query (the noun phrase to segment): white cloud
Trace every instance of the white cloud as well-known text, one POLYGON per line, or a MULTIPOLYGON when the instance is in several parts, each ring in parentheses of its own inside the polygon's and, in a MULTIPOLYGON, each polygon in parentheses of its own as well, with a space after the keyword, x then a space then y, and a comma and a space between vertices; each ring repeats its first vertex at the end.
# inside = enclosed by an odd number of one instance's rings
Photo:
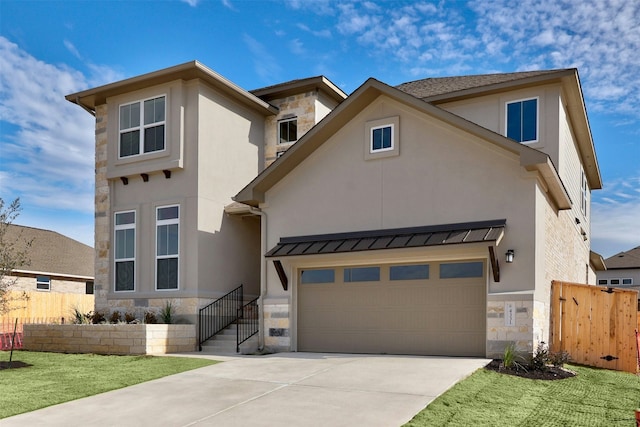
MULTIPOLYGON (((180 0, 192 7, 196 7, 198 4, 200 0, 180 0)), ((224 1, 223 2, 224 4, 224 1)))
POLYGON ((10 132, 4 131, 0 136, 0 144, 2 148, 2 168, 0 175, 3 193, 21 197, 23 204, 80 212, 93 212, 94 152, 93 118, 82 109, 66 101, 64 95, 87 88, 88 80, 82 73, 62 65, 51 65, 36 59, 5 38, 0 37, 0 74, 4 75, 0 83, 0 116, 3 122, 9 124, 10 132))
MULTIPOLYGON (((223 6, 231 10, 236 12, 238 11, 235 7, 231 2, 230 0, 222 0, 222 2, 223 6)), ((196 3, 199 1, 197 0, 189 0, 187 1, 192 1, 196 3)), ((195 7, 195 4, 194 5, 195 7)))
POLYGON ((247 45, 253 56, 254 67, 256 72, 265 83, 272 83, 278 81, 282 70, 276 59, 265 46, 247 34, 243 34, 243 42, 247 45))
POLYGON ((591 223, 592 237, 592 249, 607 257, 619 252, 633 248, 640 245, 640 197, 640 175, 635 177, 628 177, 610 182, 601 190, 602 194, 595 194, 592 204, 592 219, 591 223))
POLYGON ((298 39, 294 39, 289 42, 289 47, 292 53, 296 55, 304 55, 306 52, 303 43, 298 39))
POLYGON ((68 51, 78 59, 82 60, 82 57, 80 53, 75 46, 71 41, 65 39, 64 42, 63 42, 68 51))

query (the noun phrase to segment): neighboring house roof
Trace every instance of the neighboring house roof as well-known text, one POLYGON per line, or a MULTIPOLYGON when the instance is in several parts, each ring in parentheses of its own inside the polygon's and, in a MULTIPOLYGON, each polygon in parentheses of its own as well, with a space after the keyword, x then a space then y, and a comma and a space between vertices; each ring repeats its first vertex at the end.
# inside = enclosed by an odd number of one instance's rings
POLYGON ((625 252, 621 252, 604 260, 608 271, 609 270, 616 269, 640 269, 640 246, 637 247, 625 252))
POLYGON ((571 205, 570 197, 548 155, 525 145, 516 142, 456 115, 385 84, 375 79, 370 78, 327 116, 302 137, 278 159, 261 173, 234 197, 235 201, 257 207, 264 199, 264 193, 277 183, 368 105, 382 94, 410 106, 419 111, 434 117, 512 153, 520 156, 520 164, 528 170, 539 172, 549 189, 549 193, 559 209, 569 209, 571 205))
POLYGON ((440 225, 394 229, 377 230, 319 235, 291 237, 283 237, 276 246, 266 253, 265 257, 275 257, 352 252, 385 249, 394 249, 467 243, 488 242, 499 242, 504 235, 505 219, 498 220, 440 225))
POLYGON ((535 86, 542 84, 560 82, 564 90, 567 102, 566 106, 578 144, 579 150, 583 160, 584 167, 591 189, 602 189, 602 180, 598 164, 577 69, 560 69, 558 70, 549 70, 451 77, 430 78, 399 84, 396 88, 429 103, 436 104, 455 101, 462 99, 535 86))
POLYGON ((65 96, 67 100, 80 106, 93 113, 98 105, 104 104, 108 97, 124 94, 156 85, 168 83, 177 80, 184 80, 201 79, 228 96, 245 105, 258 110, 267 115, 278 114, 278 109, 230 81, 197 61, 192 61, 186 63, 98 87, 65 96))
POLYGON ((324 76, 318 76, 307 78, 294 80, 249 91, 259 98, 266 100, 276 99, 311 91, 314 90, 320 90, 336 101, 340 102, 347 98, 347 94, 327 78, 324 76))
POLYGON ((17 267, 15 271, 21 273, 29 273, 56 276, 66 276, 90 279, 94 279, 94 249, 84 244, 53 231, 11 224, 8 228, 4 240, 11 242, 15 241, 24 242, 32 241, 32 245, 28 250, 29 265, 17 267))

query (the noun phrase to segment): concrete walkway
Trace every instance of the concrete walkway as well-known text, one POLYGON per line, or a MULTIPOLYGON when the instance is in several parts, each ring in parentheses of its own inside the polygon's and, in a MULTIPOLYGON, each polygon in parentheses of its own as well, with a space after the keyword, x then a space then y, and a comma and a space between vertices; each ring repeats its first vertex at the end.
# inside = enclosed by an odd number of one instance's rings
POLYGON ((272 355, 232 357, 204 356, 225 362, 121 389, 0 420, 1 427, 24 426, 260 426, 399 426, 408 421, 435 398, 456 383, 490 361, 485 359, 463 358, 296 353, 281 353, 272 355))

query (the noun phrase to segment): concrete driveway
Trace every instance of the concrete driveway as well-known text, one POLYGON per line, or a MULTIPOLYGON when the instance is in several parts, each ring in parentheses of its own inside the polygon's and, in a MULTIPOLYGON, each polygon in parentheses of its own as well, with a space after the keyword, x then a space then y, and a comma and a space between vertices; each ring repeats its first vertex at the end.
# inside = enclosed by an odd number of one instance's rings
POLYGON ((301 353, 282 353, 264 356, 222 357, 208 356, 225 362, 40 410, 0 420, 1 427, 20 426, 248 426, 399 426, 408 421, 436 397, 489 361, 485 359, 463 358, 301 353))

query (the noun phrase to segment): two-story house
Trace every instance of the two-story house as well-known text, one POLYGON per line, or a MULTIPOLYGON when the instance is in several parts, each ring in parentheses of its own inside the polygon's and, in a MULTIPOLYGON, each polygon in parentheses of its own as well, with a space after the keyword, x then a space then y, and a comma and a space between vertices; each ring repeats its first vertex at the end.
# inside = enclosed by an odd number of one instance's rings
POLYGON ((159 307, 169 298, 190 321, 199 307, 241 282, 260 298, 261 344, 273 350, 489 356, 502 352, 506 343, 515 341, 523 352, 548 339, 551 280, 595 283, 594 267, 590 264, 590 192, 602 185, 578 75, 575 69, 427 79, 392 87, 371 78, 348 97, 325 78, 302 79, 248 93, 198 63, 190 63, 72 95, 66 98, 96 114, 96 308, 159 307))
POLYGON ((256 96, 195 61, 67 96, 68 100, 83 107, 96 117, 96 191, 95 210, 96 286, 96 310, 106 312, 116 310, 134 312, 141 317, 145 310, 157 310, 170 301, 180 319, 194 323, 199 308, 242 283, 247 296, 258 296, 260 280, 260 221, 225 214, 224 206, 230 204, 235 194, 277 157, 277 151, 294 143, 301 134, 313 126, 347 96, 324 77, 311 78, 263 89, 256 96))
MULTIPOLYGON (((606 270, 601 270, 597 271, 597 284, 602 286, 620 288, 625 288, 640 291, 640 246, 626 251, 620 252, 604 260, 606 266, 606 270)), ((639 294, 638 306, 640 311, 640 292, 639 294)))

